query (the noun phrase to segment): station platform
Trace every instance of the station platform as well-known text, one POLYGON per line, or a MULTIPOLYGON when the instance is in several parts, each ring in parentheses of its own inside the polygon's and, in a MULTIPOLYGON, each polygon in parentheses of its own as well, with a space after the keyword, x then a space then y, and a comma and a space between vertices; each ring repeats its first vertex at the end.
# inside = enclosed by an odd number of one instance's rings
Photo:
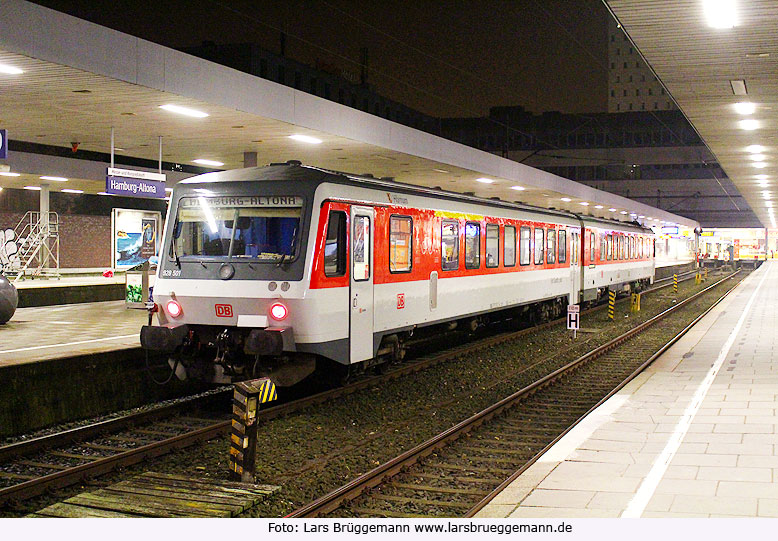
POLYGON ((124 301, 106 301, 102 302, 23 308, 18 308, 10 321, 0 327, 0 368, 8 366, 54 359, 87 355, 140 347, 139 334, 141 326, 147 324, 148 316, 145 310, 126 309, 124 301))
POLYGON ((125 294, 125 273, 118 273, 111 277, 103 277, 101 273, 77 273, 63 274, 61 278, 28 278, 13 283, 19 293, 19 308, 25 308, 30 307, 118 300, 123 299, 125 294))
POLYGON ((767 261, 637 378, 583 420, 479 513, 476 517, 574 517, 778 517, 778 318, 778 261, 767 261))

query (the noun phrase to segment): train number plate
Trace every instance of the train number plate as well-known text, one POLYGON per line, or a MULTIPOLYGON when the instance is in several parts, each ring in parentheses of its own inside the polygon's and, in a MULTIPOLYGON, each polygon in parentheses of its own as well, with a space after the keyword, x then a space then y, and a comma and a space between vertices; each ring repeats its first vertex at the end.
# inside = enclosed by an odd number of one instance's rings
POLYGON ((233 310, 231 305, 227 304, 215 304, 216 317, 225 317, 229 318, 233 317, 233 310))

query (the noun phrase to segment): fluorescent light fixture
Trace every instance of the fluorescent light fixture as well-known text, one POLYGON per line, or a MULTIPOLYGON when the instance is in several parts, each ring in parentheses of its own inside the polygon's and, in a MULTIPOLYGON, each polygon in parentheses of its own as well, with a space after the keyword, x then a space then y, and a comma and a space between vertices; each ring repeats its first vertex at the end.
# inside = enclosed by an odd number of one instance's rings
POLYGON ((204 159, 196 159, 192 162, 202 165, 210 166, 219 167, 224 165, 224 163, 219 161, 204 159))
POLYGON ((629 213, 626 211, 621 211, 620 214, 625 215, 629 213))
POLYGON ((766 157, 764 154, 753 154, 749 156, 751 160, 756 161, 764 161, 766 157))
POLYGON ((615 208, 610 208, 608 209, 610 212, 614 212, 618 210, 615 208))
POLYGON ((583 206, 588 206, 591 204, 588 202, 584 202, 586 201, 578 203, 583 206))
POLYGON ((751 119, 747 119, 745 120, 738 121, 738 125, 741 129, 750 131, 755 130, 759 128, 759 121, 751 119))
POLYGON ((520 186, 512 186, 510 189, 517 191, 524 191, 525 189, 524 187, 520 186))
POLYGON ((764 199, 769 199, 770 197, 770 192, 766 191, 764 191, 763 193, 762 191, 764 199))
POLYGON ((490 184, 494 183, 494 181, 495 180, 483 177, 482 177, 475 179, 476 181, 481 183, 490 184))
POLYGON ((29 190, 39 191, 43 189, 39 186, 24 186, 24 189, 29 190))
POLYGON ((54 181, 59 182, 64 182, 68 181, 68 179, 63 177, 49 176, 40 176, 39 178, 42 180, 54 181))
POLYGON ((22 174, 18 173, 12 172, 6 172, 2 171, 4 172, 0 172, 0 176, 13 177, 18 177, 22 174))
POLYGON ((598 209, 602 209, 604 208, 603 205, 595 205, 595 207, 593 208, 598 209))
POLYGON ((9 74, 20 74, 24 73, 23 70, 14 67, 9 65, 4 64, 0 64, 0 73, 9 74))
POLYGON ((441 173, 448 173, 451 171, 440 169, 435 168, 433 171, 441 173))
POLYGON ((708 26, 718 29, 727 29, 738 25, 738 19, 737 15, 736 4, 734 0, 704 0, 703 7, 708 26))
POLYGON ((731 87, 734 95, 747 95, 747 89, 746 84, 744 80, 730 80, 731 87))
POLYGON ((640 215, 639 214, 638 218, 642 219, 646 217, 644 215, 640 215))
POLYGON ((739 102, 732 105, 738 114, 745 115, 749 115, 754 113, 756 108, 755 104, 748 102, 739 102))
POLYGON ((766 180, 770 177, 768 175, 764 174, 759 174, 754 177, 758 180, 766 180))
POLYGON ((83 190, 73 189, 69 189, 65 188, 67 189, 63 189, 60 191, 66 193, 81 194, 85 192, 83 190))
POLYGON ((158 107, 162 109, 175 113, 187 116, 198 118, 202 118, 210 116, 207 113, 189 108, 179 106, 171 104, 166 104, 158 107))
POLYGON ((767 149, 763 146, 759 145, 751 145, 747 147, 746 146, 745 150, 750 153, 754 153, 755 154, 764 152, 767 149))
POLYGON ((563 197, 562 196, 561 201, 566 202, 571 202, 571 198, 563 197))
POLYGON ((113 196, 116 194, 113 194, 105 192, 98 192, 97 196, 98 195, 107 196, 113 196))
POLYGON ((767 163, 765 162, 754 162, 752 165, 757 168, 763 168, 767 167, 767 163))
POLYGON ((319 144, 323 141, 314 137, 299 134, 295 134, 288 137, 294 140, 311 144, 319 144))

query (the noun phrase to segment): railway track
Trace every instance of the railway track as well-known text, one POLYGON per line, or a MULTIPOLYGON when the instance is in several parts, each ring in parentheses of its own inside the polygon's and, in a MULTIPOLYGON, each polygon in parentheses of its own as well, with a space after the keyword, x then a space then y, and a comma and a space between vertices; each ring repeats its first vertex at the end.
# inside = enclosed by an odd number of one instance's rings
MULTIPOLYGON (((230 421, 222 419, 196 419, 179 415, 182 411, 191 410, 205 400, 215 400, 229 396, 230 390, 199 398, 144 412, 129 415, 47 436, 0 447, 0 505, 37 496, 48 490, 61 488, 192 445, 227 434, 230 429, 230 421)), ((564 320, 555 320, 537 326, 485 338, 435 354, 406 362, 381 375, 364 377, 350 384, 260 411, 260 420, 268 420, 380 384, 387 380, 400 378, 485 347, 496 346, 553 327, 562 325, 564 320)), ((644 293, 650 293, 670 287, 672 282, 649 289, 644 293)), ((590 313, 603 310, 605 306, 598 306, 583 312, 590 313)))
POLYGON ((440 434, 290 514, 290 518, 325 516, 364 517, 433 517, 472 516, 476 513, 591 411, 619 390, 689 329, 729 293, 732 287, 689 325, 678 325, 682 311, 720 284, 732 278, 734 273, 629 331, 440 434))

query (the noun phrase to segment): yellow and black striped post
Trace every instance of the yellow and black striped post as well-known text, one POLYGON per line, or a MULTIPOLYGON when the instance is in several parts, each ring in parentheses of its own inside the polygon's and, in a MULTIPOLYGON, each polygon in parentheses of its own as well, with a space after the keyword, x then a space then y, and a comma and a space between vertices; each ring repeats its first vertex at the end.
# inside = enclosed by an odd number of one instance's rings
POLYGON ((608 318, 612 320, 614 319, 615 302, 616 298, 616 292, 614 291, 609 291, 608 318))
POLYGON ((231 477, 235 480, 246 482, 254 482, 257 439, 257 415, 260 404, 278 399, 275 386, 271 380, 266 378, 242 382, 234 384, 230 460, 231 477))
POLYGON ((678 292, 678 278, 677 274, 674 274, 673 277, 673 291, 676 295, 678 292))
POLYGON ((639 312, 640 310, 640 303, 641 297, 640 293, 633 293, 631 296, 631 312, 639 312))
POLYGON ((701 282, 701 274, 702 273, 698 272, 695 275, 695 285, 699 285, 701 282))

